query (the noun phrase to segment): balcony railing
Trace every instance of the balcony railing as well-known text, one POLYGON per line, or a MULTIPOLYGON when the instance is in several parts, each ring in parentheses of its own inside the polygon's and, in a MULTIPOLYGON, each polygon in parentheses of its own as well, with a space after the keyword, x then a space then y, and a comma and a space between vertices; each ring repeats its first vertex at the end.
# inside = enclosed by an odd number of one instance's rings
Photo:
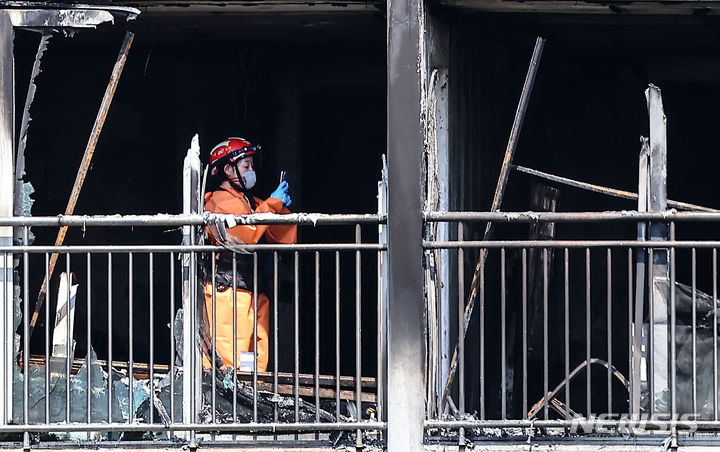
MULTIPOLYGON (((203 268, 207 279, 214 281, 216 252, 229 250, 200 242, 205 225, 218 221, 217 215, 177 215, 89 217, 77 216, 4 218, 1 224, 14 227, 20 243, 0 248, 0 263, 6 276, 2 298, 4 342, 2 376, 6 395, 3 410, 9 421, 0 427, 0 433, 23 434, 26 444, 34 438, 75 439, 86 441, 124 440, 183 441, 191 445, 211 442, 336 445, 361 445, 382 442, 386 364, 384 304, 386 296, 380 279, 386 246, 378 240, 384 219, 377 215, 258 215, 234 218, 243 224, 298 224, 302 237, 322 237, 326 239, 290 245, 264 243, 234 247, 232 251, 253 256, 253 322, 257 332, 259 281, 270 301, 270 360, 267 372, 257 372, 257 355, 233 349, 233 365, 223 365, 216 357, 216 316, 203 316, 203 268), (32 244, 32 232, 68 225, 84 245, 47 246, 32 244), (31 330, 34 304, 45 279, 51 280, 34 334, 31 330), (180 235, 167 232, 181 227, 192 228, 183 245, 178 245, 180 235), (54 278, 51 265, 58 254, 54 278)), ((211 310, 217 308, 214 289, 211 310)), ((257 351, 257 334, 250 341, 257 351)), ((239 328, 233 323, 233 337, 239 328)))
MULTIPOLYGON (((270 363, 267 372, 257 372, 256 356, 234 352, 239 369, 210 362, 216 348, 214 323, 203 316, 202 280, 213 277, 215 253, 226 248, 199 243, 197 232, 218 219, 210 216, 39 217, 2 219, 1 225, 15 227, 21 243, 0 248, 0 263, 6 276, 1 319, 6 337, 2 370, 6 421, 0 432, 23 436, 25 441, 75 439, 92 443, 110 440, 294 446, 382 445, 389 425, 385 422, 387 326, 385 314, 387 274, 383 239, 384 217, 376 215, 297 215, 236 217, 247 224, 301 224, 301 244, 250 244, 232 251, 252 255, 254 287, 261 280, 270 302, 270 363), (66 225, 79 235, 72 240, 96 244, 46 246, 31 243, 31 233, 66 225), (35 295, 49 275, 54 252, 60 256, 34 334, 30 332, 35 295), (196 229, 185 244, 177 245, 178 235, 167 232, 184 226, 196 229)), ((717 225, 720 215, 713 213, 640 213, 636 212, 526 213, 426 212, 425 224, 446 224, 443 241, 431 236, 423 242, 428 306, 428 398, 425 428, 428 442, 485 441, 501 432, 508 439, 598 432, 613 435, 695 432, 720 428, 718 382, 717 225), (647 224, 667 226, 667 240, 644 241, 637 231, 647 224), (556 233, 549 239, 528 239, 527 226, 553 223, 556 233), (494 240, 475 240, 489 220, 496 224, 494 240), (452 312, 443 318, 435 306, 444 297, 452 301, 452 312), (433 346, 443 330, 451 331, 451 342, 433 346)))
MULTIPOLYGON (((511 213, 432 212, 425 214, 426 224, 449 224, 448 240, 425 240, 426 261, 447 267, 443 284, 451 283, 452 321, 440 324, 442 316, 430 317, 430 331, 450 328, 453 339, 444 354, 457 357, 444 366, 430 361, 435 383, 425 426, 430 441, 452 442, 481 441, 501 436, 521 438, 591 433, 616 435, 690 432, 719 429, 718 350, 717 254, 720 247, 717 231, 720 214, 692 212, 642 213, 635 212, 511 213), (556 234, 550 239, 528 239, 527 224, 555 224, 556 234), (648 242, 642 235, 646 225, 666 227, 666 240, 648 242), (493 240, 472 239, 481 236, 487 222, 494 222, 496 234, 493 240)), ((430 287, 440 287, 441 269, 435 269, 428 277, 437 279, 430 287)))

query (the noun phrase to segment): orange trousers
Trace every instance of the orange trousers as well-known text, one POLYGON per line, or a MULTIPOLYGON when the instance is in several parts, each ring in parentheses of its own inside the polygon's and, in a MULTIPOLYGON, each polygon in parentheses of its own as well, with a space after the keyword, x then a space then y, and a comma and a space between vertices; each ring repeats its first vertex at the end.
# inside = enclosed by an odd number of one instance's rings
MULTIPOLYGON (((269 301, 265 294, 261 293, 257 294, 257 350, 254 350, 254 315, 253 296, 252 292, 240 289, 235 291, 236 311, 236 334, 233 338, 233 289, 228 289, 224 291, 216 291, 215 302, 215 311, 217 315, 215 345, 218 354, 226 365, 233 366, 233 340, 236 345, 236 367, 240 368, 240 352, 244 351, 249 352, 256 351, 257 357, 257 371, 262 372, 267 370, 269 343, 269 301)), ((208 337, 212 338, 213 320, 212 284, 206 284, 204 288, 206 306, 208 315, 208 323, 205 327, 208 337)), ((207 357, 204 357, 203 362, 206 368, 210 367, 207 357)))

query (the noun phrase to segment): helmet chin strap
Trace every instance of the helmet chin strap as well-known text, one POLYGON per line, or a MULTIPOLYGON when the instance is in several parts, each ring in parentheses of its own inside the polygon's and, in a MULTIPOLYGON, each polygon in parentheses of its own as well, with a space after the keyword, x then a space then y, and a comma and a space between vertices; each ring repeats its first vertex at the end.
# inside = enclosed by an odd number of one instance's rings
POLYGON ((232 186, 236 189, 243 192, 247 192, 248 191, 246 187, 243 179, 240 174, 236 164, 232 163, 231 164, 235 172, 238 182, 237 184, 232 181, 229 181, 231 185, 232 186))

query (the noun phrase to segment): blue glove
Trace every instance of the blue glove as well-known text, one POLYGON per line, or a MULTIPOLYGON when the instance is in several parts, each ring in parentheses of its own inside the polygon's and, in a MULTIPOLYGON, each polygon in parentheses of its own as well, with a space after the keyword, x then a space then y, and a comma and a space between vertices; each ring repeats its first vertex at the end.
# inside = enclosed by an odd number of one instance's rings
POLYGON ((281 199, 283 207, 291 206, 292 201, 288 193, 289 185, 287 181, 282 181, 278 186, 275 191, 271 193, 270 197, 281 199))

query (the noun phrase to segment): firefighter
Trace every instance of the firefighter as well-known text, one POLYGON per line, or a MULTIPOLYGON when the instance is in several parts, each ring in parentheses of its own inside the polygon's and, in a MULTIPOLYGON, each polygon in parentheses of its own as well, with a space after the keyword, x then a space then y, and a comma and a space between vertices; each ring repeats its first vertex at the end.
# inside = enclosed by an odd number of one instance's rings
MULTIPOLYGON (((215 281, 206 282, 204 288, 206 307, 208 318, 205 327, 206 337, 212 337, 214 315, 216 319, 214 339, 217 353, 225 365, 233 367, 233 340, 236 344, 235 365, 240 370, 243 352, 257 352, 257 371, 266 371, 268 361, 269 301, 261 287, 253 287, 253 254, 235 252, 235 286, 233 286, 233 251, 220 251, 216 256, 215 281), (257 331, 254 330, 253 290, 257 290, 257 331), (233 311, 236 319, 236 335, 233 339, 233 311), (253 332, 257 334, 257 350, 253 350, 254 344, 253 332), (213 283, 215 287, 215 309, 212 302, 213 283), (233 310, 233 300, 237 305, 233 310)), ((289 207, 292 202, 288 192, 288 181, 282 181, 266 200, 254 196, 252 189, 256 182, 255 163, 261 150, 260 145, 254 145, 242 138, 231 137, 214 146, 209 157, 210 174, 217 187, 205 193, 205 210, 214 213, 241 215, 256 213, 290 213, 289 207)), ((256 244, 263 238, 268 242, 289 244, 297 242, 297 225, 222 225, 227 227, 208 227, 210 241, 214 244, 219 244, 231 249, 246 244, 256 244)), ((204 359, 205 367, 209 366, 209 361, 204 359)), ((213 273, 207 270, 208 277, 213 273)), ((258 277, 258 286, 262 283, 258 277)))

